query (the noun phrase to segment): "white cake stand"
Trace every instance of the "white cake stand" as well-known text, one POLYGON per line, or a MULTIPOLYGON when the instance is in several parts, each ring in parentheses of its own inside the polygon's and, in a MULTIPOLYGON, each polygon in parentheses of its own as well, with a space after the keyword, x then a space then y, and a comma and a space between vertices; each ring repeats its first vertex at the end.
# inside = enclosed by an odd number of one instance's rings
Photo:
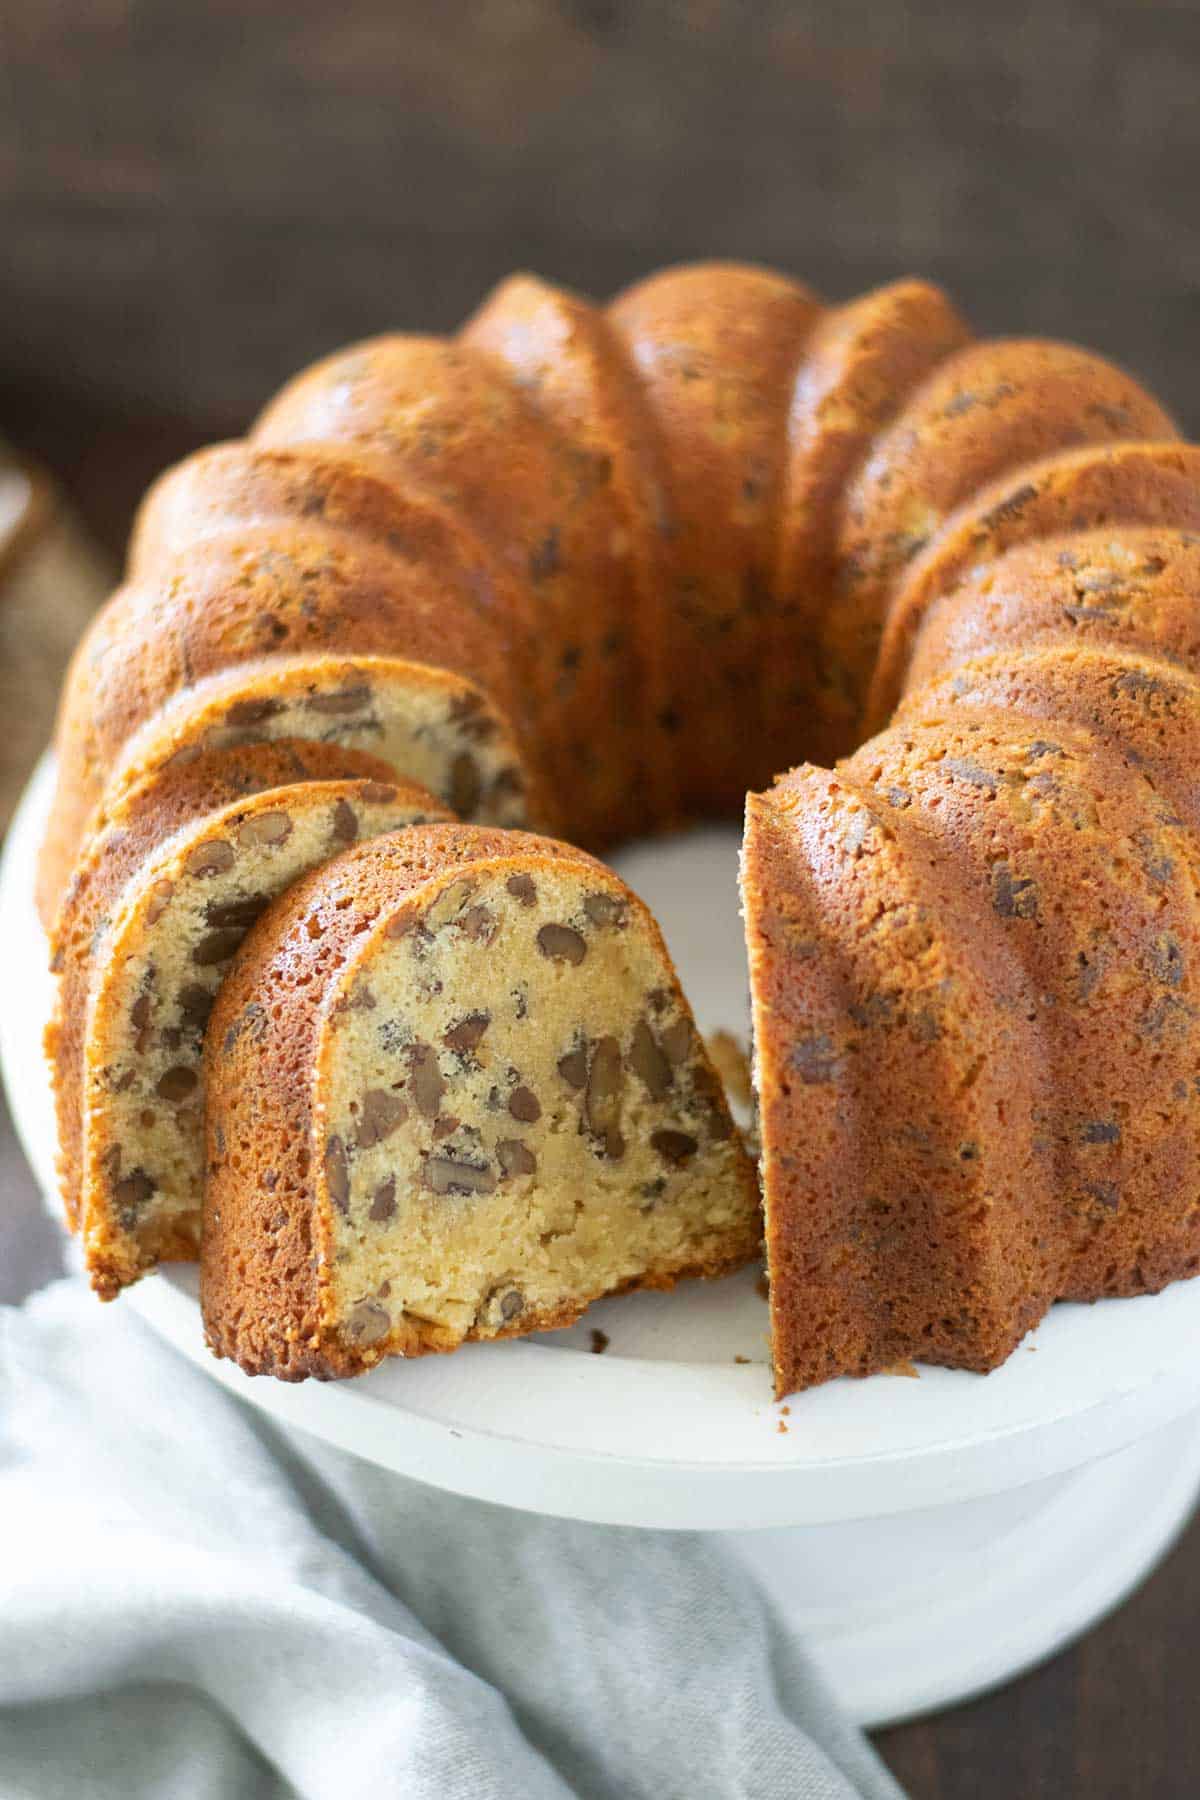
MULTIPOLYGON (((604 1302, 573 1330, 409 1364, 393 1362, 352 1383, 294 1386, 248 1377, 204 1351, 193 1271, 180 1269, 144 1282, 123 1299, 184 1354, 242 1398, 330 1443, 435 1486, 523 1509, 606 1524, 719 1531, 807 1639, 851 1714, 871 1726, 932 1709, 997 1683, 1053 1652, 1120 1600, 1152 1567, 1188 1518, 1200 1486, 1200 1283, 1182 1284, 1155 1298, 1056 1308, 1004 1367, 986 1378, 941 1370, 834 1383, 778 1406, 771 1401, 765 1338, 768 1317, 752 1271, 728 1281, 604 1302), (592 1354, 595 1330, 608 1338, 605 1354, 592 1354)), ((736 835, 713 830, 625 854, 619 866, 661 918, 703 1030, 746 1027, 745 974, 735 892, 736 835)), ((43 765, 25 797, 0 867, 0 925, 7 963, 0 1054, 16 1126, 43 1188, 53 1193, 53 1128, 39 1036, 50 998, 44 944, 30 901, 33 860, 47 803, 51 770, 43 765)))

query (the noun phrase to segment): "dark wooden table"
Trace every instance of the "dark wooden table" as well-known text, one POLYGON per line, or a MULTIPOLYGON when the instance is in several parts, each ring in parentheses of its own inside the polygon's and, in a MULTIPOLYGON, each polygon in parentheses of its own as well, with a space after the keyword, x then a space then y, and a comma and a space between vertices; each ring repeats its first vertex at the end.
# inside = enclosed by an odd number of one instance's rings
MULTIPOLYGON (((677 0, 635 7, 626 0, 342 0, 222 0, 186 8, 170 0, 57 0, 0 10, 0 428, 50 461, 104 543, 119 552, 137 496, 158 468, 206 439, 238 428, 281 379, 320 351, 385 327, 447 328, 514 264, 604 295, 661 261, 719 254, 777 263, 837 297, 909 269, 946 281, 983 329, 1075 336, 1127 362, 1165 393, 1184 422, 1200 421, 1199 8, 1190 0, 1013 0, 1009 5, 677 0)), ((1192 1675, 1200 1655, 1200 1527, 1194 1527, 1144 1590, 1078 1646, 1000 1693, 940 1717, 880 1734, 880 1748, 916 1800, 1183 1800, 1200 1795, 1200 1721, 1192 1675)), ((16 1272, 15 1242, 43 1270, 52 1266, 53 1238, 36 1218, 29 1181, 6 1124, 0 1135, 0 1294, 16 1272)))

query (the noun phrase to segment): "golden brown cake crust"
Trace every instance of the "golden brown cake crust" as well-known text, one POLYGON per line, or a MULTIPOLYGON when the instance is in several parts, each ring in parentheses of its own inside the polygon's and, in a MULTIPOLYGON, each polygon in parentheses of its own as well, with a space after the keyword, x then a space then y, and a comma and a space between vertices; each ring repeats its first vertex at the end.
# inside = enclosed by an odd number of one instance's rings
POLYGON ((988 929, 953 866, 928 855, 908 819, 869 789, 813 768, 790 775, 770 795, 750 797, 743 855, 777 1394, 843 1374, 865 1375, 907 1356, 981 1370, 1002 1361, 1040 1310, 1046 1281, 1028 1227, 1049 1205, 1026 1123, 1042 1071, 1004 1024, 989 1042, 989 1022, 1020 1003, 1025 978, 999 933, 988 929), (1017 1136, 998 1157, 993 1153, 996 1106, 1010 1106, 1017 1136))
POLYGON ((1143 438, 1168 439, 1177 435, 1171 418, 1133 379, 1100 358, 1076 347, 1035 340, 994 340, 971 345, 939 366, 875 443, 844 496, 838 555, 839 583, 861 621, 861 636, 849 663, 853 690, 861 696, 870 680, 892 597, 908 566, 960 504, 1006 473, 1071 447, 1143 438))
POLYGON ((823 310, 811 290, 766 270, 716 262, 665 271, 628 290, 610 309, 613 321, 629 342, 667 452, 671 475, 672 581, 658 603, 675 618, 667 630, 676 647, 673 692, 668 702, 673 729, 683 745, 683 804, 691 813, 721 813, 736 808, 748 782, 774 767, 771 722, 760 719, 754 734, 745 732, 746 711, 759 708, 764 635, 774 631, 776 526, 787 462, 787 408, 780 398, 790 395, 807 341, 823 310))
POLYGON ((619 837, 641 829, 647 816, 669 823, 677 804, 679 743, 667 724, 673 678, 659 600, 670 584, 675 527, 666 447, 645 398, 626 343, 606 313, 575 295, 523 274, 503 282, 462 329, 461 339, 508 365, 529 401, 573 447, 583 484, 609 490, 622 522, 610 538, 611 582, 607 584, 608 630, 625 671, 610 707, 609 732, 629 739, 627 754, 614 758, 614 771, 632 766, 633 775, 622 795, 614 784, 606 792, 607 818, 602 835, 619 837))
POLYGON ((971 340, 969 328, 939 289, 921 281, 901 281, 825 314, 808 340, 791 401, 786 492, 781 512, 775 585, 781 611, 778 633, 769 646, 767 675, 778 695, 772 708, 780 714, 777 768, 795 761, 798 745, 813 762, 826 762, 851 749, 858 735, 860 698, 856 675, 864 624, 852 593, 839 593, 841 578, 838 547, 846 488, 870 453, 873 443, 932 372, 971 340))
POLYGON ((928 611, 970 578, 974 570, 986 571, 1013 549, 1070 534, 1103 529, 1111 542, 1118 527, 1120 543, 1135 528, 1164 524, 1182 530, 1200 531, 1200 449, 1188 444, 1135 442, 1088 447, 1029 465, 981 489, 951 515, 909 569, 890 609, 868 700, 868 720, 878 729, 894 712, 928 611))

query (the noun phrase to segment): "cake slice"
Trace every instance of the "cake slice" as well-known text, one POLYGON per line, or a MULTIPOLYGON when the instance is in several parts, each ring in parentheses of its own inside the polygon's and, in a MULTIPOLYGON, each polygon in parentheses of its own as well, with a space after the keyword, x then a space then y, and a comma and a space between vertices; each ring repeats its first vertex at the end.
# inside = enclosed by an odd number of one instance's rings
POLYGON ((378 760, 340 746, 277 743, 219 750, 155 771, 125 794, 93 840, 60 913, 53 947, 59 979, 56 1013, 47 1036, 59 1119, 60 1173, 68 1221, 80 1231, 94 1288, 107 1299, 161 1261, 196 1255, 203 1174, 201 1044, 214 996, 249 925, 297 877, 359 839, 419 821, 452 816, 424 790, 395 780, 378 760))
POLYGON ((202 1300, 209 1345, 248 1371, 293 1380, 353 1375, 394 1354, 411 1356, 572 1323, 592 1299, 633 1287, 669 1287, 684 1275, 722 1275, 755 1255, 761 1239, 756 1181, 654 920, 614 873, 570 846, 523 833, 434 825, 358 846, 297 885, 257 923, 219 996, 206 1044, 208 1171, 202 1253, 202 1300))

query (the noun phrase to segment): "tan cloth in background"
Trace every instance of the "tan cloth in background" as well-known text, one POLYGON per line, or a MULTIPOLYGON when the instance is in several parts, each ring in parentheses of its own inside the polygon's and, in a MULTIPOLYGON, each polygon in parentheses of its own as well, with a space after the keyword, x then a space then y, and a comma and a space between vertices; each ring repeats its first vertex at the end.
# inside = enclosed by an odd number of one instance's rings
POLYGON ((6 827, 28 776, 51 736, 61 679, 69 657, 95 609, 114 583, 113 571, 83 532, 46 476, 17 457, 0 442, 0 829, 6 827))

